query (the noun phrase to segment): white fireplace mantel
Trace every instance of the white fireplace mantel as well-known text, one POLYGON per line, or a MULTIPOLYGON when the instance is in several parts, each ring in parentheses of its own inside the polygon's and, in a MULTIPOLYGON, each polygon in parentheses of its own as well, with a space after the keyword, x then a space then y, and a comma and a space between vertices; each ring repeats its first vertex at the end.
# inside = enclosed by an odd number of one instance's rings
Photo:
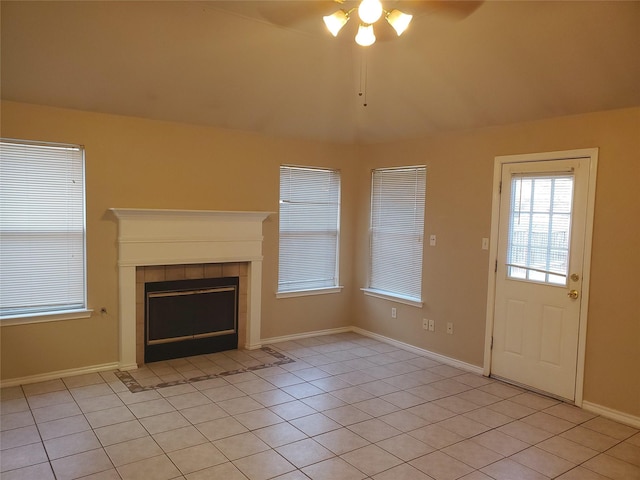
POLYGON ((136 368, 136 266, 209 263, 248 262, 248 290, 247 323, 244 339, 240 339, 241 345, 249 349, 260 348, 262 260, 262 222, 273 212, 259 212, 110 208, 118 221, 118 259, 119 281, 119 366, 122 370, 136 368))

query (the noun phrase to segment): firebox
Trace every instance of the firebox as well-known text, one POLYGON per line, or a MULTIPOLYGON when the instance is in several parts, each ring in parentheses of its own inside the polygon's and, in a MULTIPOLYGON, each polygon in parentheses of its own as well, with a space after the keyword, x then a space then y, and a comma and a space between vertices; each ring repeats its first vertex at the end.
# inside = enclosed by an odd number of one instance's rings
POLYGON ((238 299, 239 277, 234 277, 212 278, 151 282, 145 283, 145 339, 144 358, 145 362, 157 361, 234 349, 238 347, 238 299))

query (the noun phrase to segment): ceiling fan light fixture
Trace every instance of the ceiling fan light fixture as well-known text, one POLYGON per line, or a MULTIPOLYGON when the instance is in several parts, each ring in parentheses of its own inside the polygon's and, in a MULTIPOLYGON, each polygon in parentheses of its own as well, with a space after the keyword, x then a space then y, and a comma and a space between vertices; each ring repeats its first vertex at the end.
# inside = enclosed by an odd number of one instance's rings
POLYGON ((359 27, 358 32, 355 38, 356 43, 364 47, 369 46, 376 42, 376 38, 374 32, 373 25, 367 24, 363 24, 361 23, 359 27))
POLYGON ((358 8, 358 15, 364 24, 372 24, 379 20, 383 13, 383 8, 381 2, 378 0, 362 0, 358 8))
POLYGON ((386 15, 386 19, 389 24, 393 27, 399 37, 405 30, 406 30, 410 23, 412 19, 412 15, 406 14, 396 9, 394 9, 386 15))
POLYGON ((343 10, 339 10, 328 16, 323 17, 324 22, 327 28, 334 37, 336 37, 340 31, 348 21, 349 17, 348 13, 343 10))

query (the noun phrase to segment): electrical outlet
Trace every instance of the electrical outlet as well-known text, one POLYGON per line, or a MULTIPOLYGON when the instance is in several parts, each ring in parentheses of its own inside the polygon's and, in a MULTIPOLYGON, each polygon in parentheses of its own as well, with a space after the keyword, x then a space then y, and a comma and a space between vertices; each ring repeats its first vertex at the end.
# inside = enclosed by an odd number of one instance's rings
POLYGON ((435 234, 431 234, 429 239, 430 243, 430 246, 436 246, 436 236, 435 234))
POLYGON ((447 322, 447 334, 453 334, 453 323, 451 322, 447 322))
POLYGON ((428 330, 432 332, 436 331, 435 330, 435 321, 433 320, 428 320, 428 330))
POLYGON ((488 250, 489 248, 489 239, 487 238, 482 238, 482 244, 481 246, 482 250, 488 250))
POLYGON ((424 330, 428 330, 428 326, 429 320, 425 319, 423 319, 423 323, 422 326, 424 330))
POLYGON ((391 316, 393 319, 397 318, 397 311, 395 307, 392 307, 391 310, 391 316))

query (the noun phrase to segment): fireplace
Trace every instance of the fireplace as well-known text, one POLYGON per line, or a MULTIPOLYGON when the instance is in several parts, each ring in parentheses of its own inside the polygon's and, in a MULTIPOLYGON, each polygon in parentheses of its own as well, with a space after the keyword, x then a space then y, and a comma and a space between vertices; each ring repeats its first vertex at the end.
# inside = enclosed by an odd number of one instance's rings
POLYGON ((189 280, 180 280, 145 283, 144 363, 207 353, 213 353, 237 348, 238 334, 238 305, 239 277, 224 277, 189 280))
POLYGON ((238 348, 255 349, 262 347, 260 339, 262 271, 262 223, 271 212, 239 212, 110 208, 118 221, 119 321, 119 368, 123 370, 132 369, 143 363, 138 347, 144 344, 144 307, 144 283, 189 278, 239 276, 238 332, 238 348), (220 275, 211 274, 215 269, 220 275))

